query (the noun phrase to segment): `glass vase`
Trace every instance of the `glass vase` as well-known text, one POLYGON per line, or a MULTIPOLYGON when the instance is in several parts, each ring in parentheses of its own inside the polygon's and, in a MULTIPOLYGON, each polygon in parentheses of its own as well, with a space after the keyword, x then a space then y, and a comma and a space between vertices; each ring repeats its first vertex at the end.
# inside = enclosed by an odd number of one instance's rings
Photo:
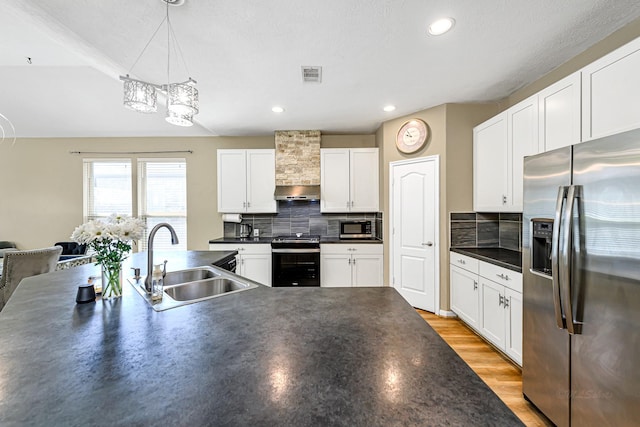
POLYGON ((122 276, 122 264, 120 263, 110 265, 101 265, 102 269, 102 298, 105 299, 119 298, 122 294, 122 285, 123 281, 122 276))

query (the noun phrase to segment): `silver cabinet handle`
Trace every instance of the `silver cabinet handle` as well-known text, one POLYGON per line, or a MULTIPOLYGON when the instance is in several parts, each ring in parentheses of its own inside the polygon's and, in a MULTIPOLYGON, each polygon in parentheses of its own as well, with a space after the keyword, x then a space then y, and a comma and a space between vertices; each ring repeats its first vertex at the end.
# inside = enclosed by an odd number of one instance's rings
POLYGON ((355 206, 354 205, 354 201, 351 201, 351 207, 355 206))
POLYGON ((499 306, 502 305, 503 305, 504 301, 504 299, 503 295, 499 294, 499 306))
POLYGON ((474 290, 477 290, 478 288, 478 282, 474 280, 473 282, 474 284, 474 290))
POLYGON ((506 296, 503 298, 504 304, 504 308, 507 309, 509 308, 509 300, 506 296))
POLYGON ((429 241, 429 242, 422 243, 422 246, 429 246, 429 247, 433 246, 433 243, 429 241))
POLYGON ((356 260, 355 257, 352 261, 352 264, 355 265, 356 264, 356 260))
POLYGON ((243 207, 246 207, 246 202, 243 202, 243 207))
POLYGON ((496 276, 504 280, 511 280, 511 278, 509 278, 509 276, 502 273, 500 274, 496 274, 496 276))
POLYGON ((508 196, 504 195, 502 197, 502 204, 505 205, 506 205, 507 201, 507 197, 508 196))
POLYGON ((456 260, 460 263, 464 265, 465 264, 466 264, 465 260, 461 259, 456 260))
POLYGON ((250 202, 247 202, 247 207, 250 207, 250 202))
POLYGON ((351 264, 351 258, 348 259, 348 264, 351 264))

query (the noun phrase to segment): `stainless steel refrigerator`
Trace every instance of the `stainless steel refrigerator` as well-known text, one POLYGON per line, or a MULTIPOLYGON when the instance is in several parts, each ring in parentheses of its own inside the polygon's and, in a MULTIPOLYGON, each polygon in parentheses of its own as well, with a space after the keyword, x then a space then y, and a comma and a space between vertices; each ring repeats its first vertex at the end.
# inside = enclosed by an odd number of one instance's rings
POLYGON ((640 426, 640 131, 636 130, 528 157, 524 161, 523 265, 523 394, 558 426, 640 426))

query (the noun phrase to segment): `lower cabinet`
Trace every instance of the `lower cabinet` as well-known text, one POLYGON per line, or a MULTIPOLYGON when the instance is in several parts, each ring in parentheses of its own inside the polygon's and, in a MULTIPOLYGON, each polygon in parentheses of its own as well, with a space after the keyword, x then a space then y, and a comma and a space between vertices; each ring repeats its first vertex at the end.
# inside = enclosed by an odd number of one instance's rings
POLYGON ((327 287, 383 286, 383 246, 376 244, 357 244, 338 243, 334 244, 321 244, 321 287, 327 287))
POLYGON ((268 286, 271 286, 272 267, 271 244, 246 244, 224 243, 209 244, 209 250, 226 251, 238 251, 236 258, 237 265, 236 270, 236 274, 247 278, 268 286))
POLYGON ((480 301, 479 297, 480 293, 478 285, 478 274, 471 272, 451 264, 450 272, 451 310, 455 312, 463 321, 476 330, 479 329, 480 301))
POLYGON ((497 347, 503 351, 521 366, 522 362, 522 294, 504 286, 481 277, 480 282, 482 298, 482 308, 481 333, 497 347))
POLYGON ((451 251, 450 256, 450 274, 451 308, 464 322, 475 330, 518 364, 522 366, 522 274, 488 263, 476 260, 451 251))

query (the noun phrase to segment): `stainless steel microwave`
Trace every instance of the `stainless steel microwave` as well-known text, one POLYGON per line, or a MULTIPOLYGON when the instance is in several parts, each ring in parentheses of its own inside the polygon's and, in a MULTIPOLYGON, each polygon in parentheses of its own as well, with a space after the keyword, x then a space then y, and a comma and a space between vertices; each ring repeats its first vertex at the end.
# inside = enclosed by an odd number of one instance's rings
POLYGON ((348 220, 344 221, 340 221, 340 239, 371 239, 374 237, 372 231, 372 222, 369 220, 348 220))

